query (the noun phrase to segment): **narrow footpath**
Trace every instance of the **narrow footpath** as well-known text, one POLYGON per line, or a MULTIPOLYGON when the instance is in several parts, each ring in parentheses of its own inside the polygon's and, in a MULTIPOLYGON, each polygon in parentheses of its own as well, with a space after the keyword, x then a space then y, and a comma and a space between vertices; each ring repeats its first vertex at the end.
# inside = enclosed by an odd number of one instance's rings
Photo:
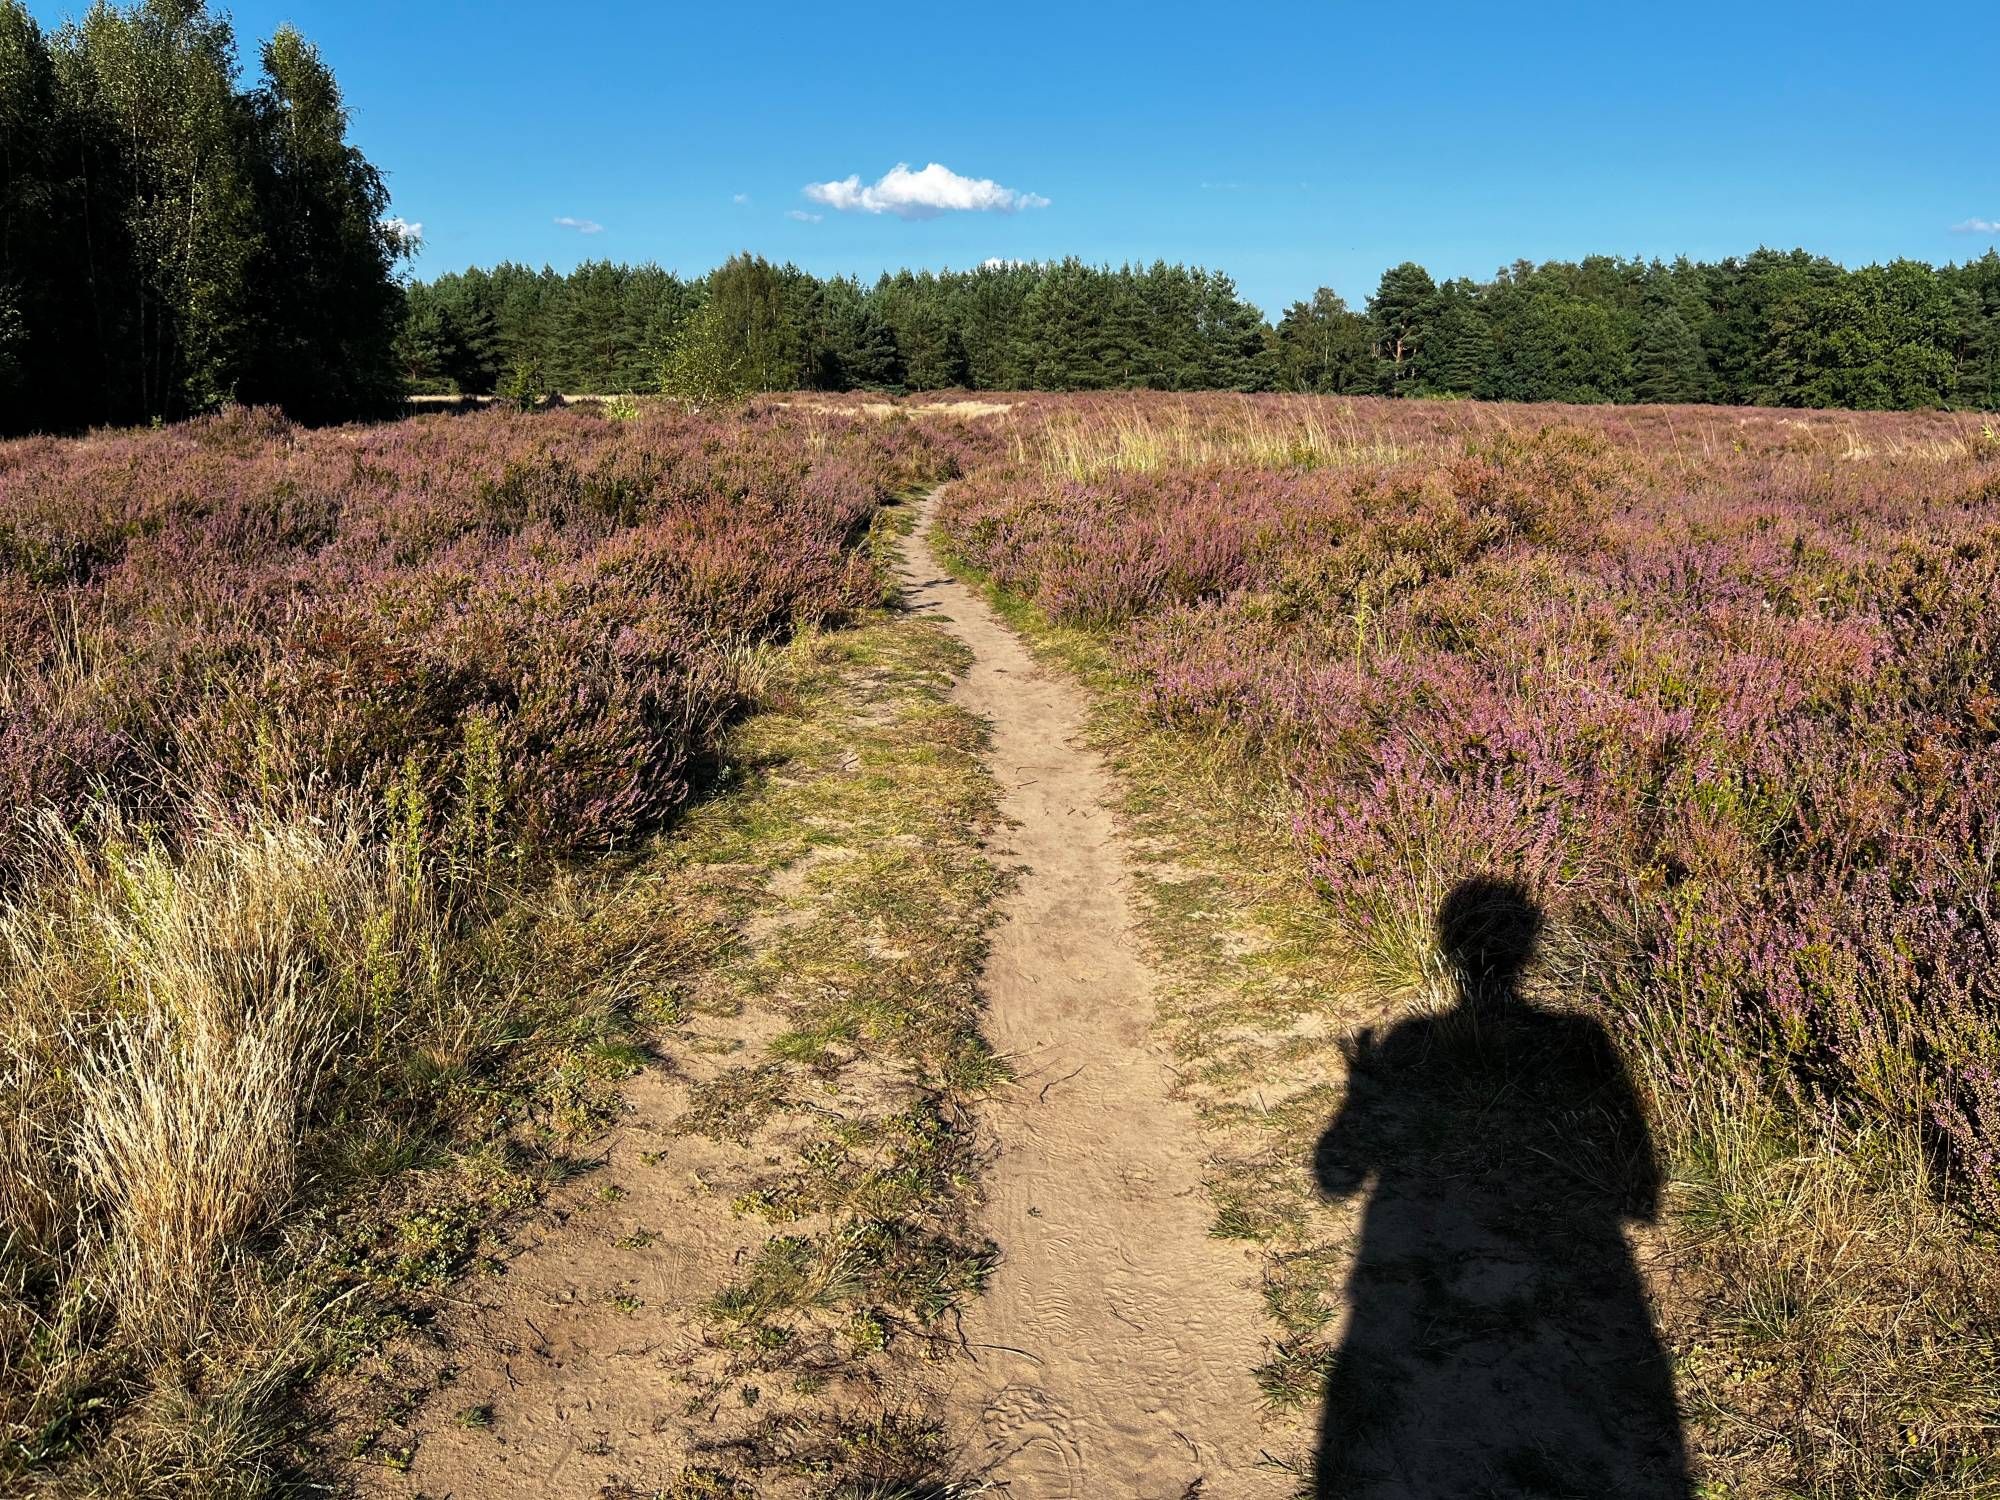
POLYGON ((1203 1147, 1193 1110, 1171 1098, 1172 1074, 1153 1036, 1153 980, 1139 954, 1128 897, 1131 881, 1110 808, 1115 785, 1099 758, 1079 742, 1086 715, 1081 691, 1043 668, 979 596, 938 567, 928 541, 936 496, 929 498, 906 545, 901 577, 909 609, 935 614, 975 655, 956 701, 992 723, 993 763, 1010 826, 996 836, 995 858, 1021 868, 987 962, 985 1032, 1017 1077, 988 1107, 982 1128, 993 1155, 986 1228, 1003 1254, 992 1284, 968 1312, 963 1329, 972 1357, 944 1397, 954 1435, 1013 1500, 1119 1496, 1121 1500, 1220 1500, 1289 1494, 1288 1477, 1260 1464, 1260 1402, 1251 1372, 1263 1361, 1266 1332, 1253 1263, 1239 1246, 1209 1236, 1211 1209, 1201 1183, 1203 1147))

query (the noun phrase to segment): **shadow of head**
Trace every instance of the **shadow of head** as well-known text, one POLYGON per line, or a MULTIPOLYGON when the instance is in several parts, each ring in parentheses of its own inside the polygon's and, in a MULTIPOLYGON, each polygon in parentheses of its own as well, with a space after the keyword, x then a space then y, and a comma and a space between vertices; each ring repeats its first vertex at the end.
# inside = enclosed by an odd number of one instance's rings
POLYGON ((1456 984, 1461 1004, 1504 1003, 1516 998, 1519 977, 1533 956, 1543 927, 1542 912, 1519 881, 1481 875, 1461 882, 1444 899, 1437 914, 1436 935, 1439 949, 1456 984))

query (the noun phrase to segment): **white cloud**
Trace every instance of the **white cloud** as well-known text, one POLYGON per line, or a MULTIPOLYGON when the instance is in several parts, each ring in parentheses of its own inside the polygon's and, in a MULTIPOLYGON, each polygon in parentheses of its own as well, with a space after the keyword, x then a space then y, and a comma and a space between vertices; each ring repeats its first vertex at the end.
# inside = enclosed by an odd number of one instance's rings
POLYGON ((732 203, 738 206, 746 206, 750 204, 751 198, 749 193, 739 192, 732 195, 732 203))
POLYGON ((953 211, 1006 212, 1049 206, 1048 198, 1004 187, 990 179, 968 179, 935 162, 914 173, 906 163, 899 163, 873 185, 863 185, 857 174, 835 181, 808 184, 803 190, 808 199, 841 212, 889 213, 904 219, 922 219, 953 211))
POLYGON ((1961 234, 2000 234, 2000 220, 1971 218, 1952 226, 1951 232, 1961 234))
POLYGON ((565 215, 556 217, 553 221, 555 225, 573 230, 583 235, 594 235, 603 232, 604 226, 590 219, 565 215))
POLYGON ((406 248, 412 249, 422 243, 425 228, 421 222, 408 221, 399 216, 392 216, 381 221, 383 226, 406 248))
POLYGON ((796 209, 788 210, 786 217, 793 220, 806 223, 818 223, 823 221, 823 215, 796 209))
POLYGON ((981 269, 1007 269, 1032 265, 1034 262, 1025 260, 999 257, 989 257, 981 262, 981 269))

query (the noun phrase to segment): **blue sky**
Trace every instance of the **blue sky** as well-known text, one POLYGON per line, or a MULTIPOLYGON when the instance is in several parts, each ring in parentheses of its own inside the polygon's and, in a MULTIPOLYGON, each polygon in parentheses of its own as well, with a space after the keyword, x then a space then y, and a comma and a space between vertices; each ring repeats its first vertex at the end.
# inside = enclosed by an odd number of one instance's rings
MULTIPOLYGON (((397 215, 424 226, 420 275, 508 258, 566 268, 582 258, 650 260, 693 274, 744 248, 824 274, 1077 254, 1095 261, 1179 259, 1222 267, 1269 313, 1326 283, 1358 304, 1388 264, 1416 258, 1438 275, 1489 275, 1503 262, 1593 253, 1708 257, 1797 244, 1853 264, 1898 256, 1961 261, 2000 241, 2000 16, 1992 1, 1905 7, 1783 3, 1499 6, 1062 4, 784 6, 492 0, 240 0, 231 7, 247 62, 274 25, 289 19, 322 47, 347 92, 356 140, 389 177, 397 215), (904 217, 864 191, 898 164, 940 166, 990 189, 920 182, 914 195, 990 204, 904 217), (804 189, 854 176, 858 186, 811 200, 804 189)), ((78 7, 35 0, 44 21, 78 7)))

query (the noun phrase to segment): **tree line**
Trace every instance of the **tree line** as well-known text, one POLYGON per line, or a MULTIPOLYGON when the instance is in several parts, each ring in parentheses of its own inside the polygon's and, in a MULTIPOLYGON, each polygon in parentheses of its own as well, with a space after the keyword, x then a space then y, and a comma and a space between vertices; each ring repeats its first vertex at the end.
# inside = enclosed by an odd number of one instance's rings
POLYGON ((1515 263, 1484 283, 1463 278, 1436 283, 1423 267, 1409 262, 1388 270, 1363 311, 1352 311, 1326 289, 1287 310, 1274 332, 1279 386, 1301 390, 1587 402, 1689 402, 1881 409, 2000 406, 2000 253, 1942 269, 1910 259, 1849 270, 1822 256, 1762 249, 1748 256, 1711 263, 1590 257, 1579 262, 1515 263))
POLYGON ((598 392, 667 390, 694 396, 764 389, 1088 389, 1125 388, 1262 390, 1273 382, 1272 335, 1262 316, 1222 273, 1166 263, 1113 270, 1070 260, 1049 264, 993 264, 968 273, 899 271, 867 285, 852 277, 821 278, 745 254, 699 278, 684 280, 656 267, 587 263, 567 275, 510 263, 446 275, 408 287, 408 315, 398 347, 413 391, 550 389, 598 392))
POLYGON ((393 409, 403 390, 393 351, 405 299, 397 273, 406 238, 382 218, 389 198, 378 171, 346 140, 347 118, 332 71, 297 31, 282 27, 259 50, 256 82, 243 85, 232 26, 197 0, 151 0, 123 9, 102 3, 51 35, 15 0, 0 0, 0 428, 24 431, 175 418, 230 402, 277 404, 308 421, 393 409))
POLYGON ((867 285, 852 277, 823 279, 746 254, 691 280, 659 269, 590 262, 566 275, 509 263, 411 284, 398 353, 413 391, 669 391, 698 396, 762 389, 1228 389, 1575 402, 1696 402, 1854 408, 2000 407, 2000 253, 1945 268, 1907 260, 1849 270, 1822 256, 1762 250, 1715 263, 1589 257, 1580 262, 1516 263, 1487 281, 1436 279, 1414 262, 1392 267, 1360 310, 1324 287, 1270 325, 1221 272, 1179 265, 1100 267, 1077 261, 990 265, 968 272, 894 272, 867 285))

